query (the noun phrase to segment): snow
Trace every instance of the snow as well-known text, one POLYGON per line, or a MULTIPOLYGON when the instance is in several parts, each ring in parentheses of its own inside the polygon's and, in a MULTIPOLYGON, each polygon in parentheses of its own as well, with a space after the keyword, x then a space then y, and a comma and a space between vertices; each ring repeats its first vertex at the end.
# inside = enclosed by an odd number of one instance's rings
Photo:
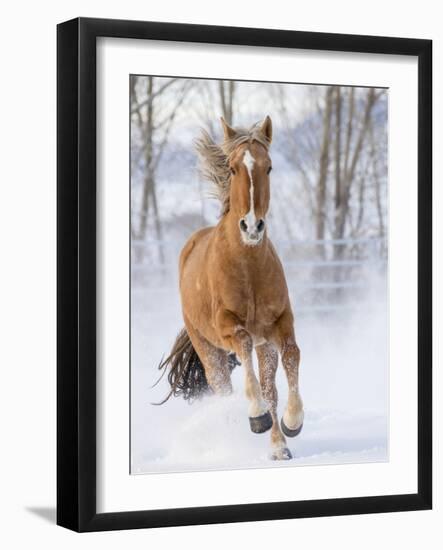
MULTIPOLYGON (((294 457, 292 461, 275 462, 269 459, 270 449, 269 433, 257 435, 249 431, 248 404, 245 396, 242 367, 237 367, 232 374, 234 393, 226 397, 207 396, 191 405, 179 398, 172 398, 160 407, 152 404, 161 400, 169 392, 166 376, 152 389, 159 375, 156 367, 172 345, 176 334, 183 326, 176 280, 172 281, 161 293, 156 287, 132 286, 131 426, 131 470, 133 474, 219 469, 289 467, 304 465, 379 462, 388 460, 388 384, 387 313, 382 300, 376 300, 377 292, 361 304, 358 312, 325 317, 300 315, 297 321, 297 338, 301 350, 300 385, 305 407, 305 421, 302 433, 294 439, 288 439, 288 445, 294 457)), ((284 374, 280 364, 277 374, 280 417, 283 412, 287 392, 284 374)))

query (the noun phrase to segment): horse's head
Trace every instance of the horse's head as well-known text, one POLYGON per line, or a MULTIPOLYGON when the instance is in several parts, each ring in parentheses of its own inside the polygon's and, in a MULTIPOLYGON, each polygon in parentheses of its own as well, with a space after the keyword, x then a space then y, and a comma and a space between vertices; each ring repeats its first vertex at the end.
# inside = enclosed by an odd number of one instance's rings
MULTIPOLYGON (((247 141, 238 138, 239 144, 234 147, 229 157, 229 165, 231 173, 230 196, 230 211, 237 219, 242 243, 253 247, 261 242, 265 233, 266 221, 266 215, 269 207, 270 195, 270 174, 272 167, 271 159, 268 153, 268 148, 272 139, 272 122, 268 115, 263 123, 255 129, 247 141)), ((237 134, 236 130, 232 128, 222 119, 225 141, 236 143, 237 134)))

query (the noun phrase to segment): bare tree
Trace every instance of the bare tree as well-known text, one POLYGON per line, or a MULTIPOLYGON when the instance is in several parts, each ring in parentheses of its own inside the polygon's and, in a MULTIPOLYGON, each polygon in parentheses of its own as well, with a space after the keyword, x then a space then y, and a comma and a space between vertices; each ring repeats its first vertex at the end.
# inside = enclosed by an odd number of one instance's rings
MULTIPOLYGON (((310 110, 316 113, 314 117, 307 115, 304 122, 302 136, 294 122, 292 112, 296 100, 292 101, 290 89, 283 85, 275 84, 272 90, 273 100, 277 107, 281 126, 283 130, 284 140, 279 147, 279 151, 285 159, 294 169, 294 193, 296 184, 301 183, 301 189, 297 192, 304 200, 306 207, 314 224, 314 233, 306 236, 311 238, 317 235, 317 227, 315 221, 319 212, 319 205, 322 201, 317 190, 319 167, 319 150, 322 146, 322 131, 318 119, 323 120, 321 100, 318 96, 318 90, 315 86, 311 87, 309 95, 310 104, 310 110)), ((287 217, 283 202, 279 215, 285 224, 285 229, 290 239, 292 235, 291 222, 292 214, 287 217)))
POLYGON ((238 83, 235 81, 217 80, 219 81, 203 80, 199 82, 198 87, 200 100, 196 106, 196 115, 201 120, 202 124, 214 138, 219 130, 219 117, 222 116, 231 125, 235 124, 237 107, 237 89, 238 83))
MULTIPOLYGON (((343 239, 345 235, 345 227, 349 211, 349 203, 351 187, 355 179, 356 168, 360 158, 367 133, 370 126, 371 118, 371 113, 377 98, 374 88, 369 88, 366 93, 364 110, 358 133, 356 137, 354 148, 351 151, 351 137, 354 124, 354 95, 351 88, 346 148, 344 165, 340 175, 340 185, 335 198, 335 212, 334 239, 343 239)), ((335 253, 336 257, 342 255, 344 247, 339 244, 335 249, 335 253)))
POLYGON ((236 84, 234 80, 229 80, 227 81, 221 80, 218 81, 219 89, 219 93, 222 115, 223 117, 229 125, 234 125, 234 103, 236 87, 236 84))
POLYGON ((381 191, 381 180, 379 172, 378 157, 376 147, 374 131, 372 122, 369 127, 370 145, 370 155, 372 163, 372 168, 375 187, 375 198, 378 220, 378 234, 381 238, 385 236, 385 231, 384 210, 382 206, 381 191))
POLYGON ((140 209, 135 216, 131 216, 131 232, 134 239, 142 240, 146 238, 149 217, 152 215, 155 234, 158 242, 160 262, 164 263, 164 253, 162 243, 162 227, 158 209, 158 203, 156 189, 156 175, 158 167, 165 150, 175 118, 190 89, 192 81, 188 80, 155 78, 151 76, 144 77, 132 76, 131 81, 131 115, 138 129, 141 140, 140 155, 143 159, 143 185, 140 209), (163 96, 168 93, 168 109, 164 108, 163 96))
MULTIPOLYGON (((325 95, 325 104, 323 118, 322 138, 320 151, 319 168, 317 187, 317 201, 316 224, 316 239, 323 240, 325 236, 326 202, 326 184, 328 176, 329 162, 329 153, 331 137, 330 133, 332 106, 334 91, 334 87, 327 87, 325 95)), ((322 254, 325 248, 322 245, 321 252, 322 254)))

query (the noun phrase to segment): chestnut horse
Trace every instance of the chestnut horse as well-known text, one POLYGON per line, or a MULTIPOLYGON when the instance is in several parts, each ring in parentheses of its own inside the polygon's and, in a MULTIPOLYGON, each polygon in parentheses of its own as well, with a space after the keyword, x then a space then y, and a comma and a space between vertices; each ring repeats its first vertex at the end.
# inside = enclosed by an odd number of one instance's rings
POLYGON ((257 124, 248 130, 233 129, 221 118, 225 138, 221 146, 216 145, 206 132, 197 142, 197 150, 202 161, 203 175, 215 184, 216 193, 222 204, 222 216, 217 226, 204 228, 193 234, 182 249, 179 263, 181 300, 185 327, 178 336, 170 355, 161 363, 160 368, 167 369, 171 390, 165 401, 172 395, 181 395, 190 400, 208 389, 219 395, 232 392, 231 371, 239 359, 244 370, 246 395, 249 402, 250 429, 257 434, 271 429, 272 458, 279 460, 292 458, 284 436, 295 437, 301 430, 304 416, 298 378, 300 354, 294 334, 294 320, 282 265, 267 234, 266 219, 270 201, 270 174, 272 167, 269 151, 272 138, 272 123, 268 116, 262 124, 257 124), (277 416, 277 393, 275 379, 279 356, 288 381, 288 400, 280 425, 277 416), (253 362, 254 348, 258 359, 259 382, 254 371, 253 362))

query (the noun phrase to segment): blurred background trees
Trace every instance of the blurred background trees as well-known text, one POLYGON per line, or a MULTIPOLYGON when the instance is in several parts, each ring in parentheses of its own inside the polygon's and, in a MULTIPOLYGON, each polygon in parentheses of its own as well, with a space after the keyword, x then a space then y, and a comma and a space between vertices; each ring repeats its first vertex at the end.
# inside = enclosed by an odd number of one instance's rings
POLYGON ((269 114, 273 120, 274 136, 271 152, 273 161, 269 231, 284 261, 286 270, 303 265, 310 270, 294 274, 299 279, 311 278, 318 287, 317 297, 345 283, 354 284, 360 263, 366 261, 386 265, 388 142, 387 128, 388 94, 385 89, 332 86, 133 76, 130 81, 131 153, 131 234, 134 261, 152 267, 176 263, 178 251, 188 236, 200 227, 217 223, 219 205, 209 198, 208 184, 199 178, 193 142, 203 126, 216 140, 221 141, 220 115, 234 126, 249 126, 269 114))
POLYGON ((131 152, 131 163, 133 169, 142 166, 143 175, 141 196, 139 197, 131 216, 131 234, 133 239, 143 241, 147 237, 148 217, 152 217, 155 235, 160 244, 160 260, 165 261, 161 242, 163 237, 161 219, 158 206, 156 182, 157 178, 157 171, 168 143, 169 138, 176 116, 192 85, 192 81, 172 78, 168 79, 160 79, 150 76, 138 76, 130 78, 131 90, 131 152), (163 97, 170 88, 167 102, 163 97))
MULTIPOLYGON (((279 90, 277 102, 288 146, 282 150, 285 157, 298 176, 303 185, 306 205, 310 210, 312 229, 316 239, 322 240, 328 238, 338 240, 348 237, 353 238, 369 235, 384 236, 387 182, 387 95, 385 90, 355 88, 335 86, 326 86, 307 89, 308 114, 303 120, 294 123, 288 112, 291 90, 285 87, 279 90), (376 212, 372 208, 375 204, 376 212)), ((334 253, 338 258, 343 252, 343 247, 337 246, 334 253)))

